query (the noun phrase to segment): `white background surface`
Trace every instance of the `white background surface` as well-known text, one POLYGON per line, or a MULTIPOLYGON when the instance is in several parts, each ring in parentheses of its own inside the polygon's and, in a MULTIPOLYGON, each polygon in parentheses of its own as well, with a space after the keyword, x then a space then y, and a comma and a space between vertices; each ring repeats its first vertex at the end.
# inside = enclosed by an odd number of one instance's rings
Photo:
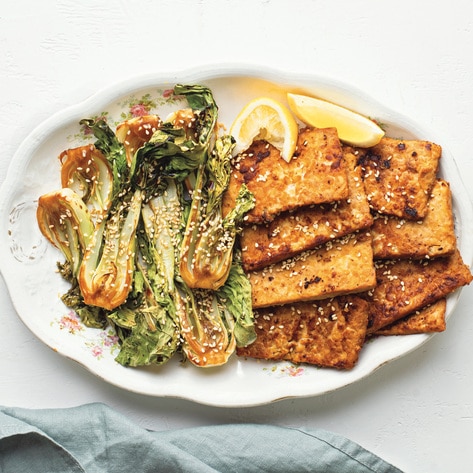
MULTIPOLYGON (((223 63, 259 64, 288 71, 317 74, 345 81, 435 132, 455 156, 473 200, 471 142, 473 123, 473 10, 470 0, 455 0, 450 2, 353 0, 324 2, 315 0, 109 1, 17 1, 5 3, 0 13, 0 184, 16 149, 34 126, 57 111, 86 99, 96 91, 119 80, 144 73, 174 71, 223 63)), ((0 405, 36 408, 73 406, 94 401, 106 402, 144 427, 157 430, 234 422, 252 422, 325 428, 352 439, 407 472, 473 472, 471 449, 473 438, 473 318, 471 314, 473 287, 464 288, 458 307, 445 333, 439 334, 420 349, 380 369, 369 378, 336 392, 315 398, 287 400, 265 406, 227 409, 202 406, 188 401, 143 397, 106 384, 78 365, 63 358, 38 341, 16 316, 4 283, 0 279, 0 405)))

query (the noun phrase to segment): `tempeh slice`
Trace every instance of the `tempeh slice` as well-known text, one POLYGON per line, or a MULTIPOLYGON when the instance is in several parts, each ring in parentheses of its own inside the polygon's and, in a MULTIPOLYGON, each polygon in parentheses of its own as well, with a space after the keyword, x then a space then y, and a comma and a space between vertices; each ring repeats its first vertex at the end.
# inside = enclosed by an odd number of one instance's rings
POLYGON ((337 298, 314 302, 304 302, 296 304, 257 310, 255 323, 257 335, 256 341, 247 347, 243 348, 237 348, 237 355, 242 356, 272 360, 286 360, 296 363, 306 363, 340 369, 352 369, 357 361, 365 339, 367 319, 367 303, 361 298, 354 296, 343 296, 337 298))
POLYGON ((373 249, 375 258, 415 258, 434 257, 451 254, 455 251, 456 245, 450 186, 446 181, 438 179, 434 185, 428 205, 428 210, 425 218, 415 221, 411 221, 390 216, 378 214, 375 218, 371 232, 373 237, 373 249))
POLYGON ((447 305, 446 298, 443 298, 424 308, 420 309, 398 321, 388 326, 377 331, 374 335, 403 335, 427 333, 440 332, 444 331, 446 328, 446 322, 445 318, 447 305))
POLYGON ((257 205, 246 215, 248 223, 262 223, 269 222, 282 212, 292 210, 303 206, 346 199, 348 195, 348 177, 340 142, 335 128, 319 129, 308 129, 300 130, 296 154, 289 163, 285 161, 275 147, 264 141, 255 141, 247 151, 235 158, 229 186, 223 200, 223 211, 226 215, 233 206, 242 184, 246 184, 255 197, 257 205))
POLYGON ((376 261, 377 284, 375 289, 366 294, 366 299, 370 304, 370 318, 368 328, 368 333, 373 333, 419 309, 428 305, 446 296, 460 287, 469 284, 473 278, 467 265, 465 265, 457 248, 452 255, 429 260, 396 260, 376 261))
POLYGON ((259 308, 296 302, 334 297, 338 295, 367 291, 376 285, 376 275, 373 260, 372 248, 370 235, 362 232, 351 234, 341 239, 330 242, 316 249, 302 253, 293 258, 249 274, 250 281, 252 288, 252 302, 254 308, 259 308))
POLYGON ((364 169, 364 179, 366 191, 372 208, 380 213, 394 215, 406 219, 417 220, 425 217, 430 193, 435 181, 442 150, 440 146, 432 142, 416 140, 401 140, 390 138, 383 138, 379 144, 366 150, 360 150, 360 157, 359 161, 364 169))

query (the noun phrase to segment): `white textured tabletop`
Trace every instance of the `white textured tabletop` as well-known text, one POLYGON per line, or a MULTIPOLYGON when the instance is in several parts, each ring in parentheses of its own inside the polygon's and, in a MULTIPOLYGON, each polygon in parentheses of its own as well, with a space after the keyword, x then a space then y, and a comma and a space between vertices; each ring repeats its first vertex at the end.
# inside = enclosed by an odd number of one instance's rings
MULTIPOLYGON (((298 73, 311 73, 346 82, 435 132, 454 155, 467 188, 469 200, 473 199, 473 164, 471 140, 473 125, 473 9, 470 0, 454 0, 450 2, 410 1, 383 2, 366 0, 325 2, 316 0, 182 0, 46 1, 18 0, 5 3, 0 13, 0 184, 4 179, 12 156, 33 127, 56 112, 82 101, 104 87, 135 75, 178 71, 218 64, 244 63, 298 73)), ((41 343, 20 321, 13 307, 4 280, 0 279, 0 405, 36 408, 73 406, 94 401, 105 402, 147 428, 159 430, 181 427, 238 422, 270 423, 275 425, 321 427, 347 436, 407 472, 473 472, 473 461, 470 449, 473 438, 473 346, 472 287, 465 288, 446 330, 413 352, 384 366, 366 379, 332 393, 316 397, 286 400, 263 406, 244 408, 215 408, 183 400, 142 396, 110 385, 41 343)))

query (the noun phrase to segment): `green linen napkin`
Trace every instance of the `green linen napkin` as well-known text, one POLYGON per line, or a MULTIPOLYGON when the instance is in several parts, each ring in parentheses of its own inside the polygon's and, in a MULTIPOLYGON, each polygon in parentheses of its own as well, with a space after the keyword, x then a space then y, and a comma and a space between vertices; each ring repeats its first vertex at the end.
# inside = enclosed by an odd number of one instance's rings
POLYGON ((402 473, 401 471, 352 441, 330 432, 317 429, 300 429, 254 424, 239 424, 221 425, 166 431, 149 431, 138 426, 106 405, 99 403, 94 403, 72 408, 34 410, 10 407, 0 407, 0 472, 5 473, 39 472, 56 473, 154 472, 229 473, 263 472, 272 473, 310 472, 337 473, 402 473))

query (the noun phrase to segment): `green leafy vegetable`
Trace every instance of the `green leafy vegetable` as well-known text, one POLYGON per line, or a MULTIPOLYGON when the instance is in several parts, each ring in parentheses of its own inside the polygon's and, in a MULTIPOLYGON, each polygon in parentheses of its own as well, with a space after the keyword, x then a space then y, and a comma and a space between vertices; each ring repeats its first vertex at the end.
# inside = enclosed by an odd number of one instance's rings
POLYGON ((187 358, 194 364, 201 367, 218 366, 226 363, 237 346, 247 346, 256 339, 256 333, 254 329, 254 320, 251 302, 251 287, 249 281, 244 273, 240 263, 236 261, 231 266, 228 278, 223 286, 217 291, 205 289, 192 289, 181 281, 177 283, 176 306, 181 328, 181 336, 183 340, 183 350, 187 358))
POLYGON ((149 194, 159 188, 159 184, 163 179, 172 178, 182 181, 201 164, 206 161, 214 136, 218 109, 208 88, 200 86, 191 86, 175 85, 175 93, 186 96, 191 108, 190 112, 184 115, 180 114, 175 122, 165 122, 153 135, 150 140, 137 150, 131 163, 131 173, 133 177, 133 184, 145 190, 149 194))
POLYGON ((161 125, 161 119, 156 115, 145 115, 143 116, 133 117, 117 125, 115 133, 119 142, 123 144, 126 154, 126 159, 128 164, 131 164, 135 153, 139 149, 152 138, 151 137, 161 125))
POLYGON ((102 152, 93 145, 88 145, 64 151, 59 157, 61 164, 61 181, 63 189, 67 187, 73 190, 79 195, 90 210, 92 218, 95 222, 99 221, 105 217, 112 203, 113 181, 113 176, 111 167, 109 162, 102 152))
POLYGON ((115 308, 124 303, 131 288, 134 268, 136 237, 136 231, 140 216, 143 193, 137 189, 133 194, 129 193, 124 195, 124 200, 116 201, 116 205, 111 210, 108 218, 101 223, 94 234, 93 239, 86 251, 80 267, 78 278, 80 289, 86 304, 101 307, 110 310, 115 308))
POLYGON ((112 169, 113 179, 113 189, 112 200, 121 193, 124 182, 128 182, 129 176, 129 167, 127 161, 125 148, 120 142, 113 131, 104 119, 83 119, 79 123, 89 128, 97 139, 95 143, 95 147, 102 152, 109 162, 112 169))
POLYGON ((235 324, 233 330, 236 340, 237 346, 247 346, 256 340, 256 334, 254 324, 254 317, 252 308, 251 289, 251 285, 243 270, 239 261, 235 261, 231 266, 229 276, 225 284, 219 290, 217 294, 222 304, 226 306, 228 310, 235 319, 235 324))
POLYGON ((156 276, 152 263, 148 268, 139 265, 134 280, 134 289, 130 297, 130 301, 109 314, 108 318, 116 327, 122 343, 121 349, 116 361, 126 366, 140 366, 152 364, 162 364, 168 361, 178 349, 179 343, 179 326, 176 318, 174 305, 172 299, 167 295, 159 293, 159 283, 154 280, 156 276))
POLYGON ((142 207, 142 229, 138 233, 138 248, 140 255, 135 273, 134 288, 130 302, 109 315, 109 319, 121 329, 122 347, 116 361, 128 366, 138 366, 152 363, 159 364, 165 363, 179 348, 179 323, 173 298, 175 287, 174 281, 176 260, 175 249, 178 245, 181 226, 180 213, 179 185, 172 180, 168 180, 166 190, 146 203, 142 207))
POLYGON ((227 308, 221 304, 215 292, 201 289, 194 290, 185 285, 179 285, 175 298, 177 313, 181 325, 182 348, 187 358, 194 364, 201 367, 218 366, 226 363, 236 347, 235 337, 233 332, 234 320, 227 308))
POLYGON ((79 287, 77 279, 72 276, 70 264, 67 261, 63 263, 58 263, 58 270, 64 279, 70 282, 71 286, 67 292, 60 297, 66 306, 74 310, 84 324, 89 327, 98 328, 105 328, 107 322, 105 316, 103 308, 92 306, 85 304, 79 287))
POLYGON ((198 167, 195 185, 192 191, 192 202, 182 245, 180 269, 182 277, 186 284, 192 288, 217 289, 225 283, 230 270, 233 254, 233 247, 240 224, 244 216, 254 205, 254 198, 245 185, 240 192, 235 207, 230 214, 224 218, 222 214, 222 196, 228 186, 231 169, 230 162, 234 145, 234 139, 227 135, 218 139, 215 144, 215 148, 206 162, 198 167))
POLYGON ((59 273, 70 283, 70 289, 61 297, 65 304, 73 309, 87 326, 101 328, 109 324, 116 330, 120 343, 120 351, 115 360, 125 366, 139 366, 165 363, 178 351, 197 366, 217 366, 226 362, 237 346, 250 344, 255 338, 251 305, 251 287, 235 254, 234 245, 243 217, 254 205, 254 198, 245 185, 241 187, 234 210, 222 216, 222 197, 229 184, 234 139, 228 135, 217 137, 218 108, 209 88, 198 85, 175 85, 174 93, 187 99, 188 107, 177 111, 165 123, 156 115, 134 118, 120 124, 114 132, 104 119, 84 119, 80 123, 91 131, 96 139, 95 143, 64 151, 60 156, 62 189, 40 197, 37 212, 38 225, 47 239, 64 253, 65 261, 58 264, 59 273))
POLYGON ((41 232, 54 246, 61 250, 63 254, 71 266, 73 275, 77 276, 85 252, 94 234, 94 227, 89 210, 79 195, 69 188, 64 188, 41 196, 38 201, 37 214, 37 221, 41 232))

